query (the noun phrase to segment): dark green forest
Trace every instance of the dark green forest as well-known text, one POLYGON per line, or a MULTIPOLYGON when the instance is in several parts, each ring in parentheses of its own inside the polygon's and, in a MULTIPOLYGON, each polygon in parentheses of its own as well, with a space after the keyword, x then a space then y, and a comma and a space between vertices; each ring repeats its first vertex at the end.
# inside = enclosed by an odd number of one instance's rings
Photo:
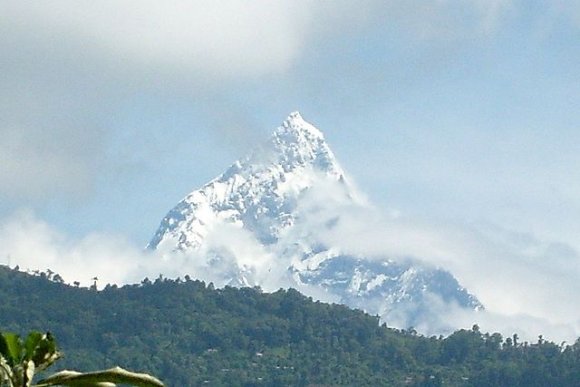
POLYGON ((285 385, 428 386, 580 386, 580 339, 570 344, 549 342, 539 337, 535 343, 521 342, 516 334, 506 338, 497 333, 482 333, 477 326, 457 331, 447 337, 425 337, 412 330, 396 330, 380 324, 378 318, 341 306, 316 302, 294 290, 281 290, 268 294, 257 288, 234 288, 214 289, 213 285, 188 278, 173 280, 160 278, 122 287, 107 286, 102 291, 63 284, 59 276, 49 272, 31 275, 0 266, 0 330, 24 333, 32 330, 49 331, 55 336, 65 357, 58 365, 59 369, 72 368, 86 371, 111 367, 116 365, 156 375, 169 386, 281 386, 285 385))

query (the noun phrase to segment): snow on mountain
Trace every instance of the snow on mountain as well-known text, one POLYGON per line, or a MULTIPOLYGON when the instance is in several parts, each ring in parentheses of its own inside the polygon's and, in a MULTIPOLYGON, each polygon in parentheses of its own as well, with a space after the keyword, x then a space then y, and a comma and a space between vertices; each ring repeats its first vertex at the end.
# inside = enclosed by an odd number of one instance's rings
POLYGON ((234 163, 220 176, 186 196, 163 219, 148 248, 170 254, 191 254, 193 259, 200 260, 203 267, 223 280, 217 285, 256 286, 274 289, 293 285, 306 293, 327 295, 331 299, 380 315, 401 325, 417 325, 420 319, 432 312, 431 307, 433 299, 469 309, 479 309, 483 306, 462 287, 448 271, 428 266, 410 258, 396 260, 391 257, 370 258, 344 252, 339 245, 328 246, 319 236, 331 232, 345 211, 368 211, 370 207, 350 182, 318 129, 304 120, 298 112, 293 112, 275 131, 269 140, 255 149, 249 156, 234 163))
POLYGON ((293 224, 293 211, 296 207, 298 198, 303 191, 312 186, 323 176, 347 185, 344 174, 319 130, 302 119, 298 112, 293 112, 275 132, 268 143, 264 144, 246 158, 235 162, 223 174, 187 196, 163 219, 161 225, 148 247, 156 250, 169 245, 171 249, 185 250, 200 248, 206 236, 215 226, 224 222, 239 226, 251 231, 264 244, 276 243, 281 230, 293 224))

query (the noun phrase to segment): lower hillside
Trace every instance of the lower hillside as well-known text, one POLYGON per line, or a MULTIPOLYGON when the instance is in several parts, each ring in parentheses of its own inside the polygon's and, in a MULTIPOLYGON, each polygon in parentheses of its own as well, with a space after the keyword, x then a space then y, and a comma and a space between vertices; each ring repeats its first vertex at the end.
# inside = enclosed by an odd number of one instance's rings
POLYGON ((481 333, 477 327, 458 331, 448 337, 424 337, 413 331, 398 331, 379 324, 378 318, 340 306, 315 302, 294 290, 281 290, 268 295, 255 288, 234 288, 214 289, 212 285, 190 279, 178 280, 159 279, 125 287, 108 286, 102 291, 65 285, 51 274, 31 275, 0 266, 0 330, 24 333, 31 330, 52 331, 66 357, 59 366, 84 370, 100 369, 118 365, 156 375, 169 386, 221 385, 228 386, 332 385, 511 386, 580 386, 580 339, 571 345, 557 344, 540 339, 535 343, 521 343, 516 336, 504 338, 499 334, 481 333))

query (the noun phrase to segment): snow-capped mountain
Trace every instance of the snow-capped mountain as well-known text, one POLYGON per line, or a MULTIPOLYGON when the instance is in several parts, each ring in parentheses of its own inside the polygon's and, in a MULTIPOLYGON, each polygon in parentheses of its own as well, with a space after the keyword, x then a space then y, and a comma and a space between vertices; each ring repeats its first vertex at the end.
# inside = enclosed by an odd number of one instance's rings
POLYGON ((171 254, 189 255, 221 281, 218 285, 258 285, 273 289, 288 286, 298 287, 303 292, 363 309, 403 325, 414 325, 428 312, 434 299, 471 309, 482 308, 481 304, 461 286, 449 272, 423 264, 409 258, 377 257, 370 258, 342 249, 337 225, 345 222, 344 213, 362 213, 371 209, 344 173, 320 131, 294 111, 275 131, 269 140, 257 148, 247 157, 235 162, 220 176, 186 196, 163 219, 147 248, 171 254))
POLYGON ((183 251, 201 247, 205 238, 214 227, 225 222, 250 230, 264 244, 271 244, 276 242, 282 230, 294 223, 294 214, 300 195, 307 189, 315 185, 317 180, 324 179, 340 182, 347 191, 348 185, 343 172, 319 130, 302 119, 298 112, 293 112, 275 132, 270 140, 244 159, 235 162, 223 174, 187 196, 163 219, 162 223, 148 247, 155 249, 167 247, 183 251))

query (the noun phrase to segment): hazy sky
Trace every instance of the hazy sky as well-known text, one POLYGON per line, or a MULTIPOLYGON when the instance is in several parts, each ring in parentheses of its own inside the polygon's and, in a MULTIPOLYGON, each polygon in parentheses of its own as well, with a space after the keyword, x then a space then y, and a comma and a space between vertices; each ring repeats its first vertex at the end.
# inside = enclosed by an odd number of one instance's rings
MULTIPOLYGON (((5 241, 13 224, 50 233, 66 247, 109 235, 124 245, 144 247, 167 211, 190 191, 201 186, 262 140, 294 109, 322 130, 340 162, 360 187, 383 212, 420 220, 431 225, 450 224, 462 231, 478 224, 527 251, 535 245, 532 255, 543 264, 535 273, 554 265, 551 282, 565 274, 580 272, 580 0, 315 1, 102 1, 56 0, 45 2, 2 0, 0 4, 0 221, 5 241)), ((493 263, 510 256, 502 249, 490 249, 493 263)), ((567 279, 564 291, 579 290, 567 279)), ((512 264, 497 270, 519 270, 512 264)), ((469 272, 459 278, 469 282, 469 272)))

